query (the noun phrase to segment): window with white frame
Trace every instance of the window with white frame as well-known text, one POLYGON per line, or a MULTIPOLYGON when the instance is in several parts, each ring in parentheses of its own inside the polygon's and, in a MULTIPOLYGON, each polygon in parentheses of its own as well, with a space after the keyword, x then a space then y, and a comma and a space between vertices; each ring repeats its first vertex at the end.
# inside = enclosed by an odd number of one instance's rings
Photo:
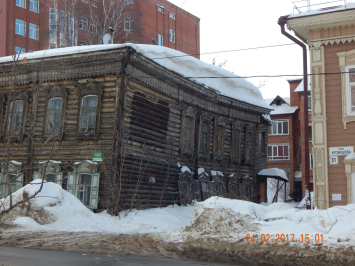
POLYGON ((40 179, 44 178, 43 179, 48 182, 52 182, 57 184, 61 186, 62 184, 63 177, 63 173, 61 170, 61 162, 59 161, 47 160, 49 161, 43 161, 39 162, 39 167, 38 172, 33 172, 33 180, 40 179))
POLYGON ((98 96, 96 95, 89 95, 84 97, 83 96, 81 108, 80 126, 79 131, 82 132, 94 132, 96 127, 97 106, 98 104, 98 96))
POLYGON ((308 135, 309 142, 312 142, 312 123, 309 123, 308 126, 308 134, 309 136, 308 135))
POLYGON ((170 12, 169 15, 169 17, 175 20, 175 14, 170 12))
POLYGON ((37 40, 38 40, 38 31, 39 33, 38 27, 39 29, 38 25, 37 25, 30 23, 29 24, 29 38, 31 38, 37 40))
POLYGON ((165 14, 164 13, 164 8, 160 6, 158 6, 158 12, 165 14))
POLYGON ((93 7, 97 8, 98 4, 97 2, 93 1, 91 2, 93 7))
POLYGON ((132 29, 133 22, 133 18, 131 17, 125 17, 124 20, 124 31, 131 31, 132 29))
POLYGON ((349 72, 350 73, 346 74, 347 88, 346 94, 347 104, 347 111, 348 115, 355 115, 355 66, 348 66, 345 68, 345 72, 349 72))
POLYGON ((39 0, 30 0, 30 10, 35 12, 39 12, 39 0))
POLYGON ((171 42, 175 42, 175 30, 171 29, 169 29, 169 39, 171 42))
POLYGON ((99 34, 98 33, 98 28, 96 23, 91 23, 90 28, 90 32, 95 35, 99 34))
POLYGON ((273 120, 272 123, 270 131, 270 135, 288 135, 289 133, 289 120, 287 119, 283 120, 273 120))
POLYGON ((26 22, 22 20, 18 19, 15 19, 15 32, 16 34, 25 36, 26 30, 26 22))
POLYGON ((313 170, 313 155, 311 151, 309 154, 309 169, 312 170, 313 170))
POLYGON ((15 53, 16 55, 20 54, 24 54, 25 52, 25 48, 19 47, 20 46, 15 46, 15 53))
POLYGON ((83 30, 87 30, 88 26, 88 22, 87 18, 81 17, 79 23, 79 28, 83 30))
POLYGON ((268 144, 268 159, 271 160, 289 160, 289 144, 280 144, 276 143, 278 144, 268 144))
POLYGON ((22 173, 21 168, 22 164, 20 162, 14 161, 10 161, 8 167, 4 163, 1 167, 0 178, 0 184, 5 184, 1 186, 0 187, 0 198, 5 198, 5 197, 23 187, 24 176, 22 173))
POLYGON ((308 96, 308 113, 311 113, 311 96, 308 96))
POLYGON ((68 173, 67 191, 75 196, 86 206, 91 209, 97 209, 98 201, 99 187, 100 173, 97 172, 98 163, 87 160, 83 162, 78 162, 74 164, 73 168, 73 172, 68 173))
POLYGON ((49 8, 49 49, 52 49, 57 48, 57 10, 54 8, 49 8))
POLYGON ((9 106, 8 125, 9 135, 16 135, 20 134, 22 127, 23 120, 24 102, 23 100, 17 100, 14 102, 14 106, 12 106, 14 101, 10 102, 9 106), (11 113, 11 109, 12 111, 12 116, 11 113))
POLYGON ((16 6, 23 7, 21 8, 26 8, 26 0, 16 0, 16 6))
POLYGON ((46 123, 46 134, 51 134, 55 132, 60 128, 62 115, 63 102, 63 98, 56 97, 48 100, 47 108, 46 123))
POLYGON ((163 46, 163 35, 158 34, 158 44, 159 46, 163 46))
POLYGON ((134 4, 134 0, 125 0, 124 3, 126 5, 134 4))
POLYGON ((88 3, 88 0, 81 0, 81 2, 88 3))

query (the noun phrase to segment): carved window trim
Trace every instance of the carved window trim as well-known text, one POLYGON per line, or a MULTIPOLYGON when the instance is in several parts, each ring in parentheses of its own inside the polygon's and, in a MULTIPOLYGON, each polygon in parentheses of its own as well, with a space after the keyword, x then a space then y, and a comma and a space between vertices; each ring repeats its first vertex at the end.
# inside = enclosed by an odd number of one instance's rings
POLYGON ((242 132, 242 124, 239 122, 237 121, 232 123, 231 142, 231 147, 230 154, 232 163, 233 162, 240 162, 241 152, 242 132))
POLYGON ((216 160, 221 160, 223 159, 224 149, 225 128, 225 122, 222 117, 219 117, 214 119, 214 133, 213 144, 214 142, 213 149, 213 159, 216 160), (218 128, 222 128, 222 130, 221 139, 218 139, 219 135, 218 134, 218 128), (220 148, 219 152, 216 151, 217 147, 217 146, 221 147, 220 148), (220 142, 219 145, 217 145, 217 141, 220 142))
POLYGON ((60 125, 58 129, 57 130, 58 133, 56 138, 57 140, 61 140, 63 135, 64 126, 64 122, 67 104, 67 96, 68 94, 67 89, 59 86, 55 86, 55 87, 48 89, 45 90, 46 94, 45 116, 45 123, 43 129, 43 136, 48 137, 48 136, 53 134, 53 132, 49 132, 47 131, 48 121, 48 115, 49 101, 56 98, 61 98, 62 100, 62 105, 61 114, 60 125))
POLYGON ((101 104, 102 98, 103 86, 98 84, 88 83, 90 84, 81 85, 79 88, 79 106, 77 124, 77 138, 85 140, 86 139, 93 139, 97 140, 99 136, 100 117, 101 113, 101 104), (95 124, 95 128, 94 132, 80 132, 80 127, 82 120, 82 113, 83 109, 82 107, 83 103, 83 99, 87 96, 97 96, 96 118, 95 124))
POLYGON ((48 181, 48 175, 55 175, 55 179, 54 183, 58 184, 58 185, 62 186, 63 174, 61 170, 61 162, 59 161, 55 161, 49 160, 47 164, 47 161, 43 161, 39 162, 39 165, 38 172, 33 171, 33 180, 40 179, 42 179, 42 175, 43 175, 45 171, 44 181, 51 182, 53 181, 48 181))
MULTIPOLYGON (((12 193, 23 187, 24 175, 21 170, 22 164, 16 161, 10 161, 8 167, 8 173, 7 170, 7 164, 5 163, 1 165, 0 179, 0 183, 10 182, 8 178, 13 178, 17 176, 16 181, 14 178, 15 183, 14 188, 11 192, 12 193)), ((0 187, 0 198, 4 198, 9 195, 8 187, 7 185, 3 185, 1 186, 0 187)))
POLYGON ((210 155, 210 146, 211 126, 211 120, 209 116, 205 113, 203 113, 200 118, 199 129, 198 149, 199 153, 199 157, 208 159, 210 155), (201 150, 203 142, 206 138, 207 142, 206 141, 207 148, 206 152, 203 150, 201 150), (202 127, 203 123, 207 124, 207 133, 206 131, 203 135, 202 131, 202 127))
POLYGON ((196 111, 194 111, 192 107, 188 107, 183 110, 182 114, 181 133, 180 145, 181 149, 181 153, 184 154, 191 156, 192 156, 194 151, 195 127, 196 115, 196 111), (185 128, 185 124, 186 118, 190 118, 192 127, 191 130, 191 142, 190 146, 184 146, 185 128))
POLYGON ((249 125, 245 127, 244 153, 244 160, 245 164, 252 164, 254 156, 253 149, 254 151, 254 145, 255 131, 253 126, 249 125), (247 158, 248 154, 250 154, 250 158, 247 158))
POLYGON ((5 123, 6 137, 11 137, 11 140, 20 141, 22 141, 26 121, 27 117, 27 110, 29 95, 27 90, 16 90, 9 96, 7 108, 6 113, 5 123), (21 120, 21 124, 20 129, 16 132, 12 132, 10 128, 11 126, 12 121, 13 117, 12 118, 10 113, 11 109, 11 106, 14 101, 16 105, 16 101, 22 101, 23 103, 21 120))

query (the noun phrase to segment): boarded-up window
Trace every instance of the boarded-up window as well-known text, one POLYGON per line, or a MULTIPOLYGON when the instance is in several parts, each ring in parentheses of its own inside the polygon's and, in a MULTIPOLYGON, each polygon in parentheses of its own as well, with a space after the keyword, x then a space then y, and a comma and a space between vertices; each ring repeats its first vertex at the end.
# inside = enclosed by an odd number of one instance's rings
POLYGON ((238 159, 240 155, 240 130, 238 129, 234 129, 232 133, 232 157, 238 159))
POLYGON ((183 148, 190 149, 192 149, 192 139, 193 123, 193 119, 190 117, 185 117, 183 127, 183 148))
POLYGON ((207 154, 209 151, 209 127, 208 123, 203 121, 201 125, 200 140, 200 153, 207 154))

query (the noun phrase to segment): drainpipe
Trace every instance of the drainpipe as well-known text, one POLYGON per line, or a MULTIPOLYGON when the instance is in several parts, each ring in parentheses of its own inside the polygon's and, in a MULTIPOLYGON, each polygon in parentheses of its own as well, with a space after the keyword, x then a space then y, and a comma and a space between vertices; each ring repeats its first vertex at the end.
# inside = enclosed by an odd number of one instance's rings
POLYGON ((306 205, 307 209, 311 209, 311 199, 309 190, 310 186, 309 179, 309 145, 308 138, 309 140, 308 127, 308 82, 307 77, 308 79, 307 68, 307 48, 305 44, 296 38, 285 31, 285 26, 287 19, 288 15, 286 16, 281 16, 278 21, 281 28, 281 33, 294 42, 302 47, 303 51, 303 73, 304 91, 303 89, 304 95, 304 143, 305 143, 304 147, 305 161, 304 165, 305 171, 305 187, 306 205))

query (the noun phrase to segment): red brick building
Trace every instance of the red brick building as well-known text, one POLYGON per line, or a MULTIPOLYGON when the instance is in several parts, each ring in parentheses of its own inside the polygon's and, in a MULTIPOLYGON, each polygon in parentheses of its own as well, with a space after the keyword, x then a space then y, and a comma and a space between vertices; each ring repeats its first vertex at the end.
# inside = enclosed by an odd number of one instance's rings
MULTIPOLYGON (((290 187, 288 193, 290 197, 294 197, 293 192, 295 189, 299 199, 304 195, 304 177, 305 175, 303 166, 306 159, 310 160, 310 167, 312 170, 312 154, 304 155, 304 145, 310 145, 310 152, 312 149, 312 128, 310 123, 308 128, 310 135, 309 139, 307 140, 303 137, 304 133, 304 129, 303 117, 304 119, 303 103, 304 99, 303 94, 303 84, 302 79, 296 79, 294 80, 288 80, 290 87, 290 97, 282 97, 278 96, 275 98, 270 100, 270 105, 275 109, 270 113, 271 121, 271 125, 268 138, 268 168, 279 168, 285 171, 290 181, 290 187)), ((311 191, 314 189, 312 187, 313 179, 312 171, 310 171, 311 191)), ((310 100, 309 103, 309 109, 306 115, 310 116, 310 100)))
POLYGON ((200 50, 200 36, 199 23, 200 19, 165 0, 69 0, 57 1, 56 5, 50 0, 3 0, 2 5, 3 10, 0 14, 0 56, 10 55, 20 51, 25 52, 71 46, 93 44, 100 44, 105 33, 110 33, 109 27, 113 27, 113 43, 122 43, 129 42, 160 45, 175 49, 199 58, 200 50), (113 3, 111 7, 107 7, 107 3, 113 3), (102 3, 106 2, 105 8, 102 3), (105 17, 105 13, 110 14, 105 17))

